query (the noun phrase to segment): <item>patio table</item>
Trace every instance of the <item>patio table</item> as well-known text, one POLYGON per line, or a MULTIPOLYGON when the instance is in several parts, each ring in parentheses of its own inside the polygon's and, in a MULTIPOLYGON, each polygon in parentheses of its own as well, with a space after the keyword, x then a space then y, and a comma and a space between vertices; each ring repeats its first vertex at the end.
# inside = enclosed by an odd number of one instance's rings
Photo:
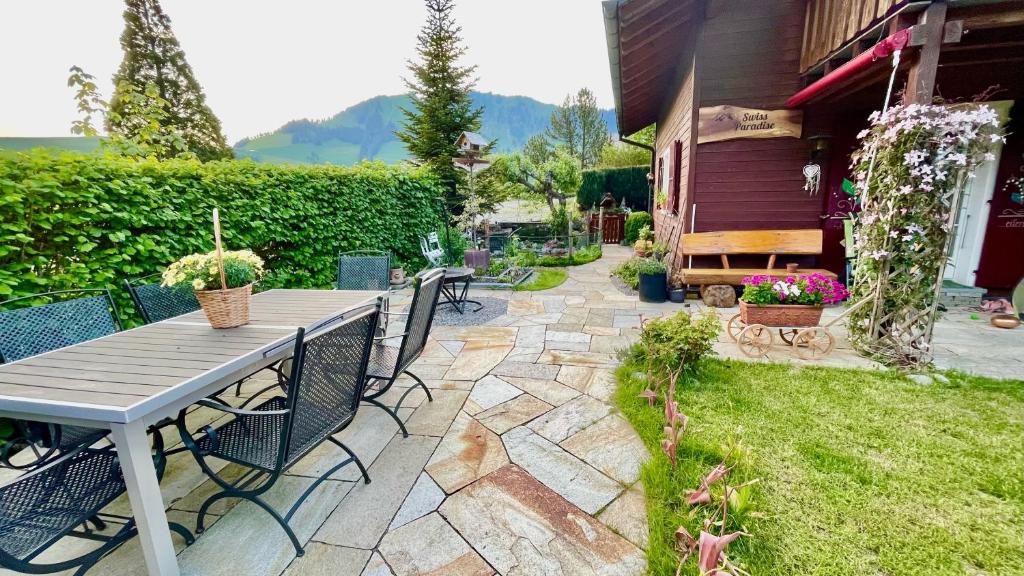
POLYGON ((211 328, 202 311, 195 312, 0 366, 0 416, 108 429, 119 455, 149 574, 155 576, 177 576, 179 572, 146 429, 163 418, 175 416, 180 410, 246 376, 289 356, 298 326, 311 329, 385 293, 376 291, 310 290, 275 289, 255 295, 251 304, 250 324, 222 331, 211 328))

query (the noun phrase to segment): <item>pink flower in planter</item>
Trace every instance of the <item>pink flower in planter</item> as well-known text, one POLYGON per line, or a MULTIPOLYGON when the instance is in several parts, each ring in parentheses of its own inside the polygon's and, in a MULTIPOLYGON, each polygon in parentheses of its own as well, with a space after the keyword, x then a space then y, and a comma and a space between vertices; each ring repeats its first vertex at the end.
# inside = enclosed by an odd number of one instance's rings
POLYGON ((723 552, 730 543, 742 536, 743 532, 737 532, 716 536, 706 531, 701 531, 698 542, 698 567, 702 576, 717 576, 731 573, 731 571, 720 569, 720 565, 723 560, 723 552))

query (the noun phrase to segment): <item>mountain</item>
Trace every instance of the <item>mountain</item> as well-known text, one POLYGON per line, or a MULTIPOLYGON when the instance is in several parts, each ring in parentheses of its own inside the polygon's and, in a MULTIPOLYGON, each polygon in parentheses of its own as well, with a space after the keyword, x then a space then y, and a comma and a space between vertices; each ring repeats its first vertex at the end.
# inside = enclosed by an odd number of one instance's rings
POLYGON ((44 148, 85 152, 91 152, 99 146, 99 138, 79 137, 0 137, 0 153, 27 150, 35 148, 44 148))
MULTIPOLYGON (((239 141, 234 147, 237 158, 250 157, 257 161, 273 163, 330 163, 338 165, 351 165, 365 159, 393 163, 408 159, 409 155, 404 146, 393 133, 401 128, 404 118, 400 109, 412 106, 408 95, 378 96, 354 105, 325 120, 297 120, 289 122, 274 132, 239 141)), ((548 125, 551 113, 558 107, 523 96, 506 96, 488 93, 472 92, 473 105, 485 107, 480 134, 490 140, 497 140, 497 152, 510 152, 520 149, 531 136, 543 132, 548 125)), ((616 134, 614 111, 604 109, 603 114, 612 134, 616 134)))

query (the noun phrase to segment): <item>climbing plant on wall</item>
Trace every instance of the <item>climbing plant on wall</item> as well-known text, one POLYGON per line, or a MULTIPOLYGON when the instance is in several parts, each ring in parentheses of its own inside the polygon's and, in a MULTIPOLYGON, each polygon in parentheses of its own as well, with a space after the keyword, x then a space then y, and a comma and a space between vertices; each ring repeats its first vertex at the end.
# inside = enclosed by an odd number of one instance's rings
POLYGON ((931 362, 931 340, 939 292, 961 198, 966 183, 980 163, 994 159, 990 149, 1003 138, 997 113, 986 105, 960 104, 947 106, 913 104, 871 115, 869 128, 860 134, 861 147, 853 156, 856 186, 862 209, 855 223, 856 260, 851 300, 870 299, 868 304, 852 311, 849 320, 850 339, 861 352, 893 365, 916 365, 931 362))

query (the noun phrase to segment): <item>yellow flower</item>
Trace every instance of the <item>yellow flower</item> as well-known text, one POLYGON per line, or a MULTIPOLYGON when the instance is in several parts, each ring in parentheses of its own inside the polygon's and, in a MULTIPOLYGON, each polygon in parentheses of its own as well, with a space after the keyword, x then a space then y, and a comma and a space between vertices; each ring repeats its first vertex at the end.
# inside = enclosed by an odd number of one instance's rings
POLYGON ((205 284, 202 280, 197 278, 193 280, 192 285, 193 289, 196 290, 201 290, 205 289, 205 284))

